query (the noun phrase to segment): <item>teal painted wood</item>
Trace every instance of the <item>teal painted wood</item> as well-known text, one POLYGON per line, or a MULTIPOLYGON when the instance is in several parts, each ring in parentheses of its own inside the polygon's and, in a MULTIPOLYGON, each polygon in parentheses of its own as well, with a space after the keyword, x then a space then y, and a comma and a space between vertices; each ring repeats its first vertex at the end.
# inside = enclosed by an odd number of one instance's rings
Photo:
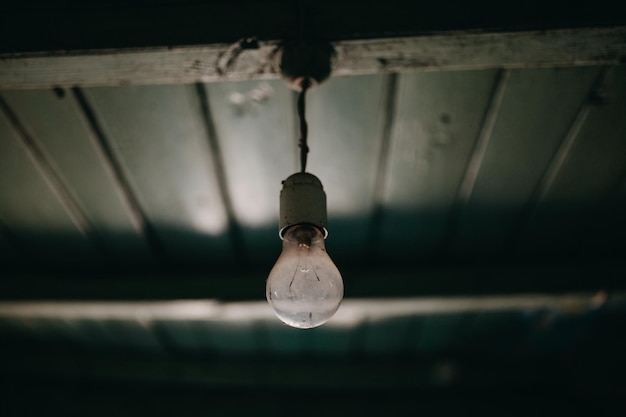
POLYGON ((146 242, 141 235, 138 225, 131 215, 123 195, 115 185, 113 174, 104 162, 104 157, 84 118, 73 96, 67 91, 62 97, 49 90, 32 90, 30 91, 3 91, 3 96, 22 122, 46 153, 57 172, 83 209, 88 220, 107 253, 112 259, 130 263, 146 263, 152 260, 146 242))
POLYGON ((194 352, 199 350, 196 337, 193 330, 194 322, 187 320, 160 320, 152 322, 152 331, 158 333, 160 338, 166 349, 176 351, 185 351, 194 352))
POLYGON ((20 261, 21 255, 19 248, 15 247, 15 244, 11 242, 9 238, 3 228, 2 220, 0 218, 0 262, 2 262, 6 265, 11 265, 20 261))
POLYGON ((89 318, 64 319, 65 328, 57 326, 57 331, 65 333, 66 337, 78 338, 88 349, 105 352, 116 351, 154 355, 163 354, 165 350, 159 340, 151 330, 147 321, 129 319, 89 318))
POLYGON ((86 326, 84 324, 86 320, 62 318, 42 317, 37 318, 32 318, 15 320, 22 325, 22 330, 28 333, 31 337, 42 338, 43 340, 57 344, 66 344, 66 348, 71 348, 94 352, 100 351, 106 346, 102 346, 98 338, 94 337, 92 332, 85 331, 86 326))
POLYGON ((316 353, 337 356, 347 356, 355 352, 355 347, 359 348, 360 341, 356 335, 362 330, 361 327, 352 328, 350 325, 340 325, 333 323, 332 318, 331 321, 319 328, 316 332, 313 344, 313 348, 316 353))
POLYGON ((344 258, 361 258, 367 249, 366 242, 374 201, 374 191, 383 127, 383 113, 384 75, 369 75, 332 78, 307 94, 307 118, 309 122, 309 141, 310 152, 308 160, 307 171, 319 177, 322 182, 327 195, 329 237, 326 246, 331 257, 344 258))
POLYGON ((389 318, 368 320, 365 336, 363 342, 362 351, 368 354, 374 355, 383 354, 394 354, 406 353, 408 347, 407 343, 413 336, 412 332, 415 331, 416 326, 413 324, 419 319, 414 316, 408 314, 403 316, 389 318))
POLYGON ((590 97, 588 113, 563 163, 530 220, 522 236, 521 247, 523 251, 536 251, 541 250, 600 255, 618 255, 623 258, 623 238, 626 231, 626 222, 624 218, 626 201, 626 67, 618 66, 609 69, 603 86, 590 97))
POLYGON ((276 80, 212 83, 206 84, 212 114, 224 161, 225 174, 235 217, 242 229, 243 236, 251 259, 272 262, 281 251, 281 243, 278 236, 279 198, 282 181, 296 171, 296 153, 297 141, 293 117, 295 109, 291 91, 283 81, 276 80))
POLYGON ((321 327, 305 330, 293 328, 285 325, 281 322, 277 320, 276 321, 268 322, 265 326, 269 350, 274 353, 281 355, 313 355, 316 351, 316 341, 319 334, 324 332, 325 327, 321 327))
POLYGON ((447 230, 449 218, 461 180, 475 143, 489 101, 495 78, 495 71, 470 71, 466 72, 441 72, 402 74, 398 81, 398 94, 394 124, 391 138, 383 220, 381 227, 380 249, 383 257, 390 260, 425 257, 439 249, 447 230))
POLYGON ((190 324, 196 343, 195 349, 199 354, 214 353, 228 355, 237 354, 252 355, 262 351, 267 347, 259 345, 259 332, 263 330, 256 324, 248 323, 244 322, 234 323, 227 321, 195 321, 190 324))
POLYGON ((144 319, 107 319, 105 320, 100 320, 104 327, 106 332, 108 332, 114 340, 115 346, 121 346, 131 352, 153 355, 165 354, 165 347, 157 336, 152 330, 152 324, 150 320, 144 319))
POLYGON ((457 334, 463 327, 465 316, 458 314, 434 314, 430 315, 423 315, 420 319, 419 335, 416 340, 415 350, 418 352, 427 353, 437 351, 445 351, 453 348, 456 341, 457 334))
POLYGON ((92 103, 115 152, 121 163, 142 209, 154 228, 157 236, 170 260, 195 262, 226 261, 231 257, 232 252, 227 233, 227 219, 223 203, 220 197, 215 168, 212 163, 206 132, 201 116, 200 103, 193 85, 171 85, 98 88, 85 90, 85 94, 92 103))
POLYGON ((81 233, 68 215, 63 206, 27 153, 18 136, 9 123, 4 114, 0 114, 0 217, 19 241, 23 243, 28 256, 34 260, 44 259, 49 262, 76 264, 97 259, 97 255, 91 242, 81 233))
POLYGON ((586 97, 599 71, 598 67, 584 68, 539 69, 517 70, 511 72, 487 149, 472 193, 467 204, 460 210, 453 243, 453 250, 462 255, 481 253, 497 255, 506 250, 506 245, 514 232, 520 217, 530 200, 549 163, 566 134, 579 109, 586 97))
POLYGON ((498 353, 514 351, 523 343, 529 331, 529 327, 528 320, 524 320, 530 313, 526 311, 513 311, 485 312, 477 313, 468 327, 464 335, 459 335, 459 344, 462 349, 467 352, 475 352, 498 353))

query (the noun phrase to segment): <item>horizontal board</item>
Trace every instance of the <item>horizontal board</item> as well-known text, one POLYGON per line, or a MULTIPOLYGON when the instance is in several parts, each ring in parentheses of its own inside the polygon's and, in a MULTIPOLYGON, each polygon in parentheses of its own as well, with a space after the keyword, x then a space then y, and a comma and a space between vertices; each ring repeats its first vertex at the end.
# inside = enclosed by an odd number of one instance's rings
MULTIPOLYGON (((338 53, 334 66, 335 75, 365 74, 396 71, 461 70, 476 69, 619 64, 626 54, 626 27, 559 29, 521 32, 483 33, 452 32, 447 34, 391 38, 336 41, 334 45, 338 53)), ((55 53, 17 54, 0 56, 0 88, 42 88, 62 86, 80 86, 182 83, 269 78, 278 78, 278 71, 274 63, 277 42, 263 41, 248 47, 244 37, 243 43, 209 45, 200 47, 178 47, 106 50, 86 50, 73 53, 55 53)))

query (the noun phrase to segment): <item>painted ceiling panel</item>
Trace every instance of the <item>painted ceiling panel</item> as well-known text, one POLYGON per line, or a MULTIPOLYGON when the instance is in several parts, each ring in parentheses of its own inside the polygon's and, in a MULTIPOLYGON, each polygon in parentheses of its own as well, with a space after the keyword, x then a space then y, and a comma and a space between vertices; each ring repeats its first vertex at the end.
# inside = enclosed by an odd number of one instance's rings
POLYGON ((365 326, 362 326, 355 331, 346 333, 345 328, 337 327, 327 328, 317 332, 312 349, 324 355, 335 356, 347 355, 351 353, 359 343, 361 335, 365 326))
POLYGON ((292 92, 279 80, 272 81, 255 81, 212 83, 206 84, 212 115, 214 119, 224 161, 225 174, 236 220, 240 223, 250 258, 258 261, 279 256, 280 248, 277 230, 279 199, 281 181, 296 171, 296 156, 297 136, 294 125, 295 104, 292 92))
POLYGON ((481 126, 491 95, 495 80, 496 71, 469 71, 465 72, 438 72, 403 74, 399 79, 397 104, 390 147, 390 156, 386 189, 385 210, 381 233, 381 247, 384 257, 401 259, 411 255, 427 256, 440 249, 448 227, 450 212, 481 126))
POLYGON ((198 342, 194 331, 195 323, 192 321, 168 320, 164 320, 152 324, 152 329, 164 345, 165 349, 173 352, 184 351, 194 351, 198 349, 198 342))
POLYGON ((19 256, 16 250, 11 243, 6 235, 9 233, 5 226, 0 221, 0 262, 5 262, 8 264, 13 260, 19 259, 19 256))
POLYGON ((623 237, 626 230, 623 210, 624 204, 626 169, 626 67, 611 67, 606 74, 604 82, 590 98, 588 112, 580 129, 575 136, 569 152, 553 182, 533 214, 523 236, 522 247, 528 251, 545 250, 556 252, 567 251, 601 253, 621 253, 619 248, 623 246, 623 237), (548 235, 539 240, 542 230, 551 230, 548 235), (551 203, 559 205, 563 210, 554 210, 551 203))
POLYGON ((304 332, 297 338, 293 337, 292 329, 281 323, 267 323, 264 327, 267 344, 266 349, 280 354, 289 355, 293 355, 312 354, 315 350, 315 343, 321 328, 310 329, 304 332))
POLYGON ((365 331, 365 335, 362 348, 364 353, 371 355, 387 354, 408 351, 411 340, 414 335, 417 325, 417 320, 409 315, 391 318, 370 320, 365 331))
POLYGON ((200 101, 192 85, 170 85, 166 86, 142 86, 99 88, 92 88, 85 91, 122 166, 145 215, 154 228, 168 259, 190 261, 225 260, 232 255, 227 236, 227 218, 221 197, 205 128, 203 124, 200 101))
POLYGON ((446 351, 453 349, 455 344, 458 340, 456 336, 462 331, 467 324, 467 319, 465 315, 445 314, 440 315, 432 315, 424 316, 423 320, 419 327, 419 335, 416 342, 415 350, 422 352, 446 351))
POLYGON ((459 214, 454 245, 456 250, 465 253, 505 250, 519 219, 530 200, 560 144, 564 139, 580 108, 590 92, 599 71, 597 67, 586 68, 533 69, 512 71, 508 79, 492 133, 470 198, 459 214))
POLYGON ((370 217, 372 213, 374 201, 374 188, 378 165, 381 137, 383 129, 383 109, 385 77, 381 75, 338 77, 330 79, 323 85, 307 94, 307 118, 309 122, 309 146, 311 150, 308 159, 307 171, 313 173, 322 181, 327 197, 329 224, 329 236, 327 244, 330 254, 350 258, 360 257, 364 255, 370 217))
POLYGON ((45 259, 46 261, 79 263, 81 261, 94 261, 98 257, 91 242, 79 230, 57 196, 53 191, 29 154, 26 147, 3 113, 0 113, 0 218, 14 238, 19 250, 26 259, 45 259))
MULTIPOLYGON (((408 265, 417 257, 434 260, 437 255, 463 257, 478 253, 510 254, 521 234, 523 252, 564 252, 566 240, 600 252, 614 246, 625 222, 619 212, 624 172, 623 67, 609 69, 602 89, 595 85, 604 72, 600 66, 538 69, 425 72, 398 74, 394 89, 389 74, 335 77, 307 94, 310 152, 308 170, 321 178, 328 196, 330 237, 326 244, 332 257, 348 264, 362 257, 372 243, 372 224, 378 227, 380 261, 408 265), (459 190, 480 150, 476 139, 484 140, 475 179, 464 201, 459 190), (375 223, 376 184, 382 180, 381 223, 375 223), (484 130, 488 112, 495 114, 493 128, 484 130), (496 86, 501 86, 502 100, 494 105, 496 86), (386 123, 390 123, 388 148, 384 147, 386 123), (394 99, 390 110, 386 98, 394 99)), ((239 229, 249 259, 270 265, 281 250, 276 229, 280 181, 299 169, 294 94, 280 81, 253 81, 187 85, 133 86, 62 90, 5 91, 2 96, 9 108, 2 117, 3 198, 0 205, 5 253, 24 247, 59 261, 64 250, 68 258, 90 262, 95 256, 92 239, 104 237, 98 249, 105 257, 108 251, 134 261, 147 259, 151 239, 137 220, 110 166, 119 164, 141 214, 170 259, 185 265, 197 262, 225 265, 232 259, 233 227, 239 229), (87 220, 87 226, 79 224, 46 170, 55 172, 87 220), (50 166, 42 168, 37 158, 46 158, 50 166), (39 157, 29 147, 41 147, 39 157), (208 93, 204 104, 200 86, 208 93), (102 153, 105 145, 110 147, 110 154, 102 153), (24 125, 19 134, 14 124, 24 125), (93 108, 93 119, 85 106, 93 108)))
POLYGON ((101 242, 107 254, 112 255, 113 259, 132 263, 148 261, 151 257, 147 245, 133 221, 122 196, 115 186, 111 171, 104 164, 102 152, 92 135, 73 95, 68 92, 55 93, 51 90, 4 91, 3 96, 14 111, 21 122, 39 143, 65 184, 84 211, 91 230, 101 242))
POLYGON ((120 346, 131 351, 136 351, 145 352, 151 355, 157 355, 165 353, 163 345, 152 328, 152 324, 145 320, 140 319, 136 320, 108 320, 102 321, 106 331, 111 335, 115 342, 116 346, 120 346))
POLYGON ((196 321, 190 325, 196 342, 196 349, 198 353, 237 354, 254 354, 264 349, 263 346, 259 346, 259 339, 258 335, 260 331, 259 326, 251 323, 238 323, 234 324, 228 323, 196 321))

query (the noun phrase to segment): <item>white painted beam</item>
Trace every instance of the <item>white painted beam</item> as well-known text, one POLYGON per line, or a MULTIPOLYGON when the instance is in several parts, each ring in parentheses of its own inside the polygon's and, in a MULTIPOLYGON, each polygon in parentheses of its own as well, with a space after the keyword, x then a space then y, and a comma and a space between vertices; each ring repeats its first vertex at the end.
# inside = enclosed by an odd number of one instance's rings
MULTIPOLYGON (((279 323, 266 302, 231 302, 223 303, 216 300, 176 300, 174 301, 99 301, 95 302, 79 301, 24 301, 0 302, 0 319, 41 318, 72 320, 84 319, 99 320, 113 319, 122 320, 205 320, 231 324, 260 322, 279 323)), ((353 299, 345 300, 334 318, 329 322, 329 326, 352 327, 370 320, 380 320, 411 316, 421 316, 435 314, 458 314, 517 311, 553 310, 568 314, 582 314, 588 310, 601 307, 609 297, 606 291, 594 293, 559 294, 534 294, 462 297, 430 297, 391 299, 353 299)), ((611 295, 610 300, 621 303, 626 300, 626 294, 617 292, 611 295)))
MULTIPOLYGON (((334 43, 337 53, 333 75, 367 74, 371 73, 506 68, 521 68, 626 64, 626 26, 609 28, 587 28, 495 33, 453 32, 438 35, 341 41, 334 43)), ((277 41, 258 42, 258 48, 240 47, 236 45, 215 44, 197 47, 157 48, 106 50, 91 50, 68 53, 61 51, 38 53, 0 55, 0 89, 47 88, 55 87, 208 82, 227 80, 277 78, 275 53, 277 41)))

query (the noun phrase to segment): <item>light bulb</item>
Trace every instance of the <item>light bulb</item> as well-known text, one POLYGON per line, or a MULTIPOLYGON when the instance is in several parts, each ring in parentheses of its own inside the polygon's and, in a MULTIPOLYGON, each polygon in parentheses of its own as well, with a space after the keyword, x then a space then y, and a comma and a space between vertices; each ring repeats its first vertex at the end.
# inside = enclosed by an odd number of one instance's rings
POLYGON ((270 305, 279 319, 289 326, 306 329, 320 326, 330 319, 339 307, 343 297, 343 281, 339 271, 325 250, 324 235, 318 228, 309 224, 300 224, 289 227, 284 233, 282 252, 270 273, 266 285, 266 296, 270 305))

